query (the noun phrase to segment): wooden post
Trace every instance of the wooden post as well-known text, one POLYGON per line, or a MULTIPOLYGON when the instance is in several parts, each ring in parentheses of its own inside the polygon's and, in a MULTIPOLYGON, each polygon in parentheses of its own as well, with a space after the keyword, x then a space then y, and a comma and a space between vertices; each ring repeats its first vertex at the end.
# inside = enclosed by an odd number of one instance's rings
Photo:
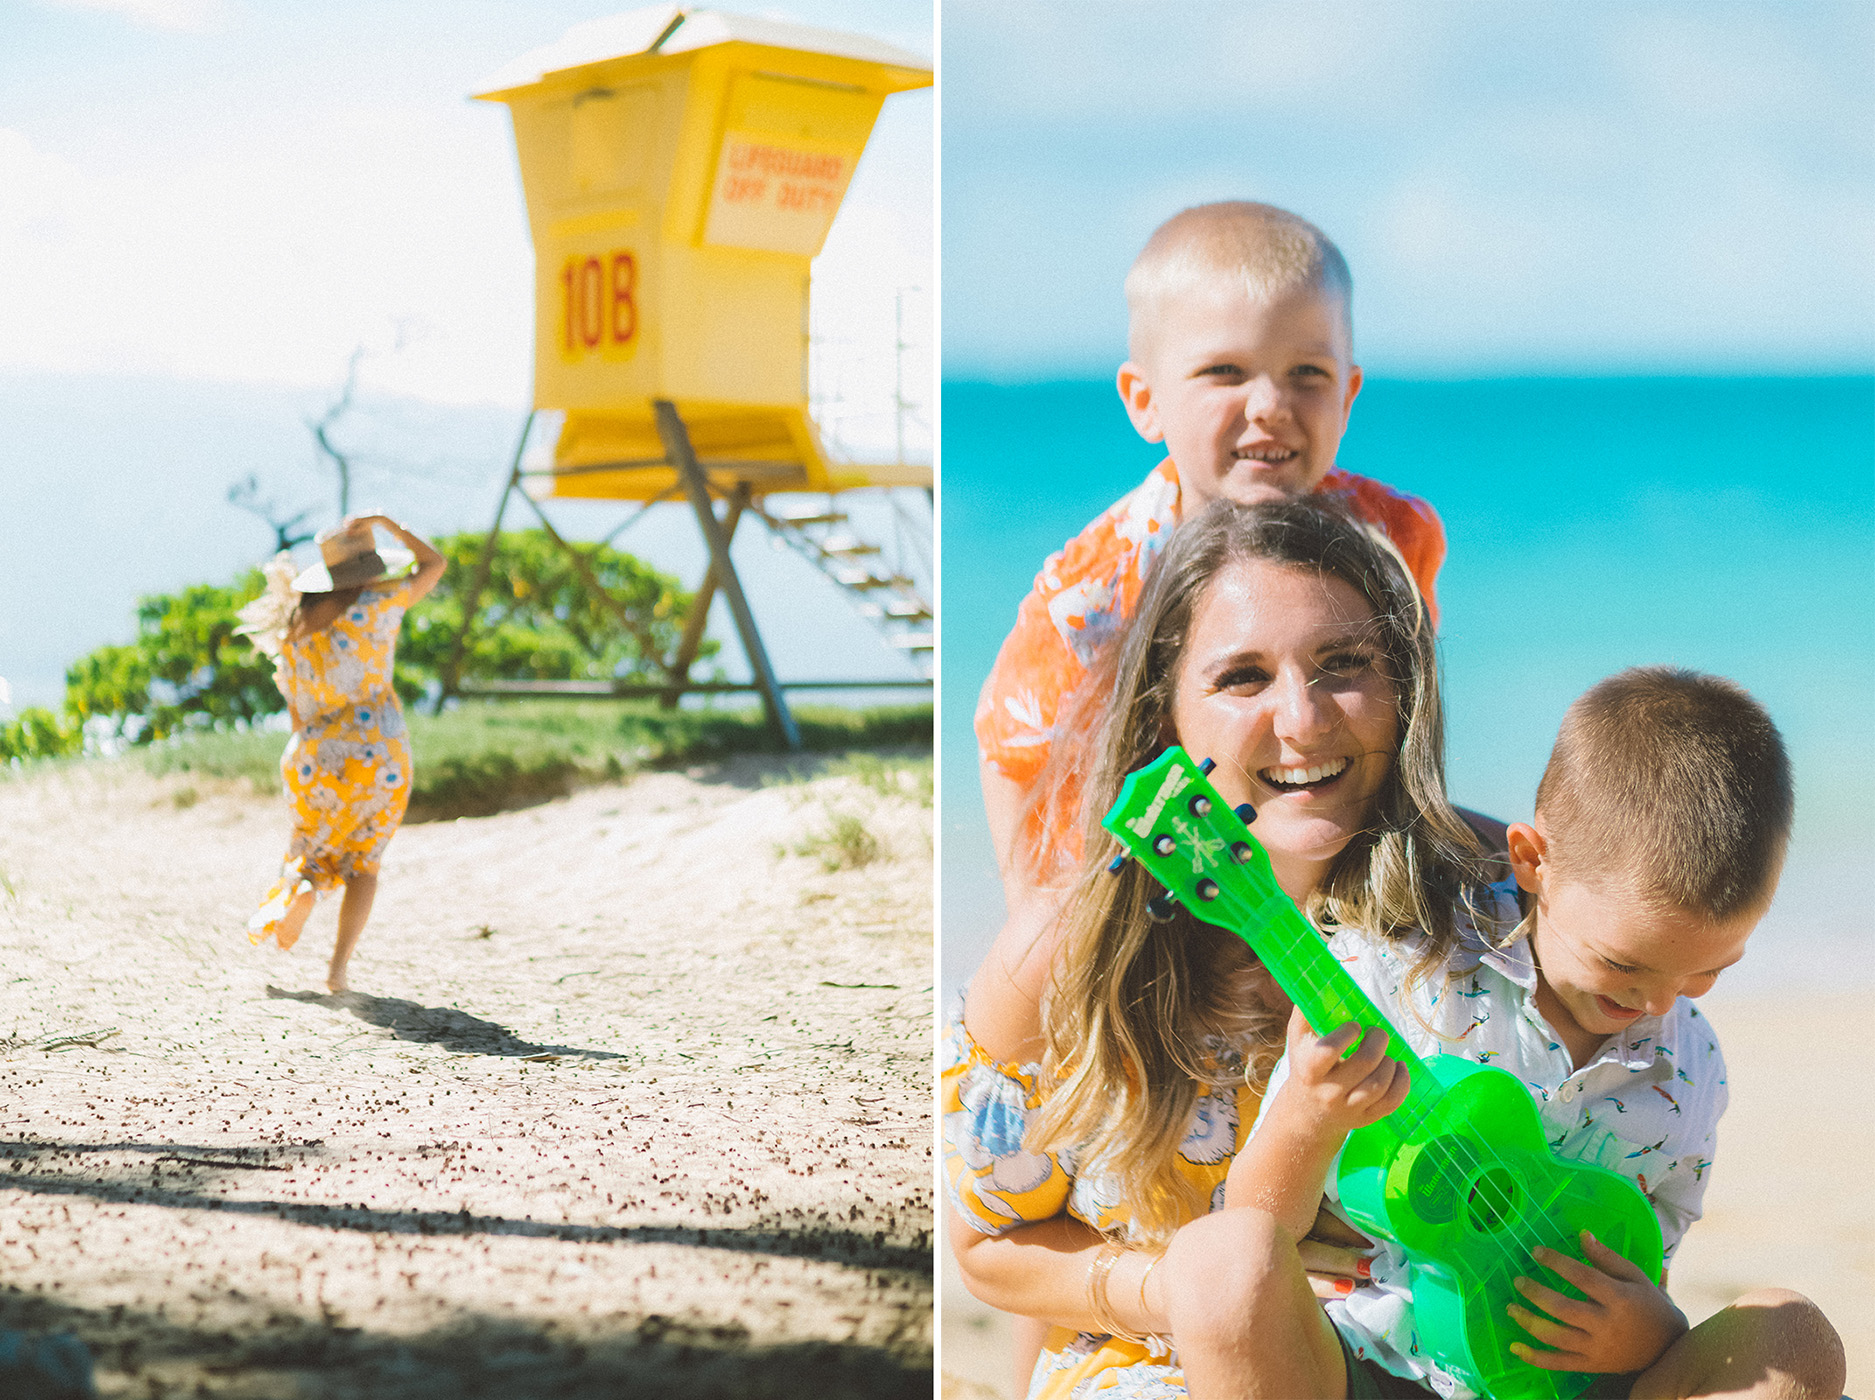
POLYGON ((776 680, 730 555, 726 536, 714 510, 707 481, 674 404, 661 398, 653 401, 659 433, 667 453, 684 485, 711 554, 712 569, 730 606, 742 644, 763 697, 768 725, 792 752, 802 749, 801 737, 776 680))
MULTIPOLYGON (((675 656, 669 668, 674 682, 660 700, 661 708, 676 709, 687 682, 689 670, 696 658, 707 623, 709 611, 719 584, 713 556, 695 594, 675 656)), ((749 484, 739 483, 735 496, 731 498, 723 523, 725 545, 731 545, 743 511, 751 499, 749 484)))

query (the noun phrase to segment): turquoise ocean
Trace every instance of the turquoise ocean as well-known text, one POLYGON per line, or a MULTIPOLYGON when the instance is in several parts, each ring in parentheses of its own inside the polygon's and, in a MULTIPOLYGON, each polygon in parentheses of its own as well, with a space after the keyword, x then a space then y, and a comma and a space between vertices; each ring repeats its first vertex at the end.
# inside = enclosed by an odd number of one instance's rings
MULTIPOLYGON (((1446 524, 1450 553, 1439 580, 1449 788, 1457 802, 1511 820, 1525 818, 1557 725, 1570 700, 1599 678, 1633 664, 1675 664, 1733 677, 1766 704, 1787 739, 1799 785, 1797 829, 1777 904, 1729 982, 1764 988, 1851 981, 1875 986, 1875 565, 1875 377, 1685 377, 1369 380, 1356 403, 1339 464, 1431 500, 1446 524)), ((976 695, 1041 561, 1142 477, 1163 455, 1134 435, 1110 383, 948 384, 942 391, 942 985, 947 995, 966 982, 1001 921, 1002 903, 983 822, 971 720, 976 695)))

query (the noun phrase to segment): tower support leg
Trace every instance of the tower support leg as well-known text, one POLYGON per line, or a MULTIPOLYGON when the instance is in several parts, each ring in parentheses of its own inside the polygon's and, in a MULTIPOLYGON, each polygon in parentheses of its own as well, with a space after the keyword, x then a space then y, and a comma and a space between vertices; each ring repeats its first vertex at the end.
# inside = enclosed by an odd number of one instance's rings
MULTIPOLYGON (((677 706, 702 641, 710 609, 719 585, 713 556, 695 594, 676 653, 669 669, 674 684, 659 701, 662 708, 673 709, 677 706)), ((751 497, 748 483, 740 483, 722 521, 725 546, 731 545, 742 514, 751 497)))
POLYGON ((791 752, 802 748, 800 734, 779 687, 729 554, 728 540, 714 510, 707 481, 674 403, 659 398, 653 402, 660 438, 684 485, 711 554, 711 569, 730 606, 741 641, 762 695, 769 727, 791 752))

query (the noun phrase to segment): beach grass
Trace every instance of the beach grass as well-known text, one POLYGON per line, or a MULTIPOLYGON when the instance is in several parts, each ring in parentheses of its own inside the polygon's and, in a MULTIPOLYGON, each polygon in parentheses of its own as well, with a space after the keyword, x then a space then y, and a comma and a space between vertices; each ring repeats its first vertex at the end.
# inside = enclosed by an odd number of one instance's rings
MULTIPOLYGON (((655 703, 532 699, 495 702, 466 702, 442 715, 409 714, 416 773, 409 819, 417 821, 483 815, 549 799, 593 783, 617 780, 639 769, 677 767, 723 759, 736 754, 778 751, 757 706, 664 710, 655 703)), ((930 804, 935 779, 930 757, 933 710, 929 703, 852 709, 814 705, 791 708, 805 747, 810 753, 843 755, 815 770, 850 774, 865 787, 930 804)), ((288 736, 277 730, 189 733, 128 755, 154 774, 249 782, 258 794, 279 789, 279 761, 288 736)))

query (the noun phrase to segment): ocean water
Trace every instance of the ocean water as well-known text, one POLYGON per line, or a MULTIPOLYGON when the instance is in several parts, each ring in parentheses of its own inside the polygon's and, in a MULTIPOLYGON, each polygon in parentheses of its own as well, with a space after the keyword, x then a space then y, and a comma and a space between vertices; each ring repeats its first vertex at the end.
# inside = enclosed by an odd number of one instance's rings
MULTIPOLYGON (((1449 788, 1457 802, 1509 819, 1525 818, 1558 722, 1570 701, 1599 678, 1629 665, 1667 663, 1730 676, 1759 697, 1779 724, 1792 754, 1798 789, 1797 830, 1779 900, 1731 982, 1744 987, 1795 986, 1825 974, 1875 984, 1875 710, 1875 377, 1369 380, 1355 406, 1339 464, 1431 500, 1446 523, 1450 553, 1439 580, 1449 788)), ((953 383, 944 386, 942 480, 942 985, 952 991, 966 981, 1001 921, 1001 898, 982 818, 971 723, 975 697, 1041 560, 1143 476, 1162 454, 1135 436, 1109 383, 1054 383, 1013 386, 953 383)))

